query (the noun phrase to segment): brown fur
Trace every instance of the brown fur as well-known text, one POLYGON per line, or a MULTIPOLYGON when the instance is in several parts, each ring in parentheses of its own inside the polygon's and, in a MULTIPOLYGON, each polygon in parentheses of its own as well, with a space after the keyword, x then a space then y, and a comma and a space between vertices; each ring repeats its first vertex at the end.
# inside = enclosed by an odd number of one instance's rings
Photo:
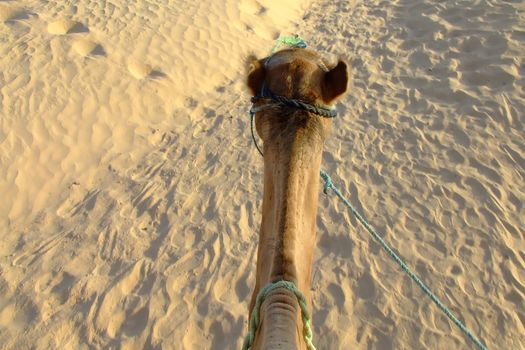
MULTIPOLYGON (((282 279, 293 281, 304 294, 311 309, 310 286, 313 253, 316 237, 315 227, 319 187, 319 172, 324 141, 330 131, 332 121, 297 109, 277 107, 257 113, 255 123, 257 131, 264 143, 264 187, 262 219, 257 259, 256 284, 250 305, 251 311, 260 288, 267 284, 282 279)), ((303 49, 290 49, 277 52, 268 60, 259 60, 254 57, 249 58, 247 84, 253 95, 259 94, 264 81, 273 93, 318 104, 333 103, 335 99, 346 91, 348 80, 347 65, 342 61, 327 72, 321 58, 316 52, 303 49)), ((261 308, 261 323, 252 349, 305 349, 302 337, 302 323, 295 295, 282 289, 269 295, 261 308)))

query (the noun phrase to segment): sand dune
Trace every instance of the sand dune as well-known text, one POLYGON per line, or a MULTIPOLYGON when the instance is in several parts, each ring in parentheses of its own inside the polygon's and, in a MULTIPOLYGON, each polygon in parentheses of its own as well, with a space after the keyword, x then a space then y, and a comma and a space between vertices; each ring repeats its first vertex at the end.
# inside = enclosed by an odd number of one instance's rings
MULTIPOLYGON (((262 197, 262 163, 249 138, 249 97, 244 85, 243 58, 250 52, 266 56, 279 34, 299 33, 315 50, 348 59, 352 67, 350 94, 336 105, 340 116, 325 150, 323 167, 363 214, 429 286, 490 349, 525 349, 525 208, 525 79, 525 8, 520 1, 304 1, 244 1, 208 2, 145 0, 128 3, 87 1, 77 3, 28 1, 0 1, 0 243, 0 347, 8 349, 160 348, 167 349, 239 349, 247 327, 248 303, 254 283, 256 247, 262 197)), ((318 238, 312 285, 314 342, 319 349, 470 349, 471 344, 401 271, 334 198, 322 195, 319 203, 318 238)))

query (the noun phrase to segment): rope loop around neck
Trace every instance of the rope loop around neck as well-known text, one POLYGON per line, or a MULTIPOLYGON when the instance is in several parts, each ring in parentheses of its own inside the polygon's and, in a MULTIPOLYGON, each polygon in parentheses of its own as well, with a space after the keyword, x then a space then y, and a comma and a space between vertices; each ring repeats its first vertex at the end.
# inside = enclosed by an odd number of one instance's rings
POLYGON ((272 292, 277 289, 283 288, 293 292, 297 299, 301 310, 301 316, 303 323, 303 336, 308 350, 316 350, 316 349, 312 342, 313 338, 311 327, 312 320, 307 305, 306 299, 304 295, 297 287, 294 282, 284 280, 280 280, 273 283, 269 283, 260 290, 256 298, 256 302, 249 322, 249 331, 244 341, 242 349, 247 350, 252 346, 255 338, 255 333, 260 324, 260 307, 265 298, 272 292))

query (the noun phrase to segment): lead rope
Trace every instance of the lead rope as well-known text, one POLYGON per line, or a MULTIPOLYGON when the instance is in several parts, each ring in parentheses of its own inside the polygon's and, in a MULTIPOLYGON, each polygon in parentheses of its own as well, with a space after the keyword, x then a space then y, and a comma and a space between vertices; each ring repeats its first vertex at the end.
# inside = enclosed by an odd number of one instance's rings
POLYGON ((401 267, 404 271, 423 291, 437 305, 439 309, 445 313, 447 317, 455 323, 460 329, 470 339, 482 350, 489 350, 486 346, 482 344, 480 340, 471 332, 467 328, 421 280, 421 279, 410 270, 407 264, 403 261, 374 229, 341 193, 338 188, 334 186, 329 176, 325 171, 321 170, 320 174, 325 183, 323 192, 328 195, 328 190, 332 189, 335 194, 339 197, 357 219, 365 228, 368 232, 381 246, 401 267))

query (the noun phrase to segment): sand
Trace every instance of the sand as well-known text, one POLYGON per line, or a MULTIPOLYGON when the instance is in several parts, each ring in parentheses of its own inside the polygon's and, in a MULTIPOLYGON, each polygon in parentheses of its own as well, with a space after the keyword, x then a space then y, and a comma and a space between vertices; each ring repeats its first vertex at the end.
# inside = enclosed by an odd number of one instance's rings
MULTIPOLYGON (((0 332, 0 349, 239 349, 247 329, 248 304, 255 278, 255 260, 262 199, 262 163, 249 137, 249 96, 244 84, 244 59, 251 51, 263 58, 280 34, 299 33, 313 48, 331 56, 345 57, 352 66, 350 93, 336 105, 340 115, 325 149, 323 166, 353 203, 438 296, 492 349, 525 349, 525 78, 525 7, 521 1, 326 1, 257 0, 228 1, 145 0, 125 3, 114 1, 0 1, 0 332)), ((320 196, 317 240, 312 286, 314 342, 319 349, 469 349, 473 346, 403 273, 332 196, 320 196)))

